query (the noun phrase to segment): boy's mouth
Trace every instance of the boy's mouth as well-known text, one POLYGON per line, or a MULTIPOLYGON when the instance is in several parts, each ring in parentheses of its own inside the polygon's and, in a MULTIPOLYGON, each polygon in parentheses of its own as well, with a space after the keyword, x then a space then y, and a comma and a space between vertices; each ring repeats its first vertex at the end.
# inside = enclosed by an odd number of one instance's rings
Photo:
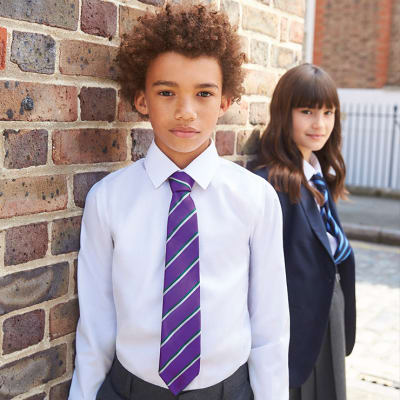
POLYGON ((179 137, 185 138, 189 138, 200 132, 194 128, 190 127, 175 127, 177 128, 170 129, 170 132, 179 137))

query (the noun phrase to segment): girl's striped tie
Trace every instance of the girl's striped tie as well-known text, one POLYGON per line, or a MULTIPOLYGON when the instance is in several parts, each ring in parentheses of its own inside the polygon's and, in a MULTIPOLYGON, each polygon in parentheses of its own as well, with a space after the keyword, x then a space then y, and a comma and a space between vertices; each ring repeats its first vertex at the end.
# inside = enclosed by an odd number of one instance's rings
POLYGON ((311 179, 317 189, 323 194, 324 198, 324 203, 321 207, 320 212, 322 218, 326 229, 330 234, 336 238, 337 242, 337 248, 334 255, 334 260, 336 264, 338 264, 345 260, 351 253, 351 248, 348 241, 347 237, 333 217, 330 210, 328 200, 328 192, 326 183, 321 174, 317 172, 311 179))
POLYGON ((167 230, 163 301, 159 374, 174 395, 178 394, 199 374, 200 364, 200 287, 199 264, 199 243, 197 217, 197 212, 193 201, 190 195, 194 180, 184 172, 177 170, 169 179, 172 195, 169 213, 167 230))

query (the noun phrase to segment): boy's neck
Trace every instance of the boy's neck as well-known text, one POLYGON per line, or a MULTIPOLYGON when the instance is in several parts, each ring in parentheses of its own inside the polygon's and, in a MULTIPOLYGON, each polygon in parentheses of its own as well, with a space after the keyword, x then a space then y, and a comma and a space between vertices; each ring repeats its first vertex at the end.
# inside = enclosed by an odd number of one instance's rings
POLYGON ((194 151, 184 152, 180 152, 174 151, 170 148, 166 146, 156 137, 155 142, 159 149, 176 165, 182 170, 185 168, 194 160, 208 148, 211 143, 211 138, 206 141, 199 147, 194 151))

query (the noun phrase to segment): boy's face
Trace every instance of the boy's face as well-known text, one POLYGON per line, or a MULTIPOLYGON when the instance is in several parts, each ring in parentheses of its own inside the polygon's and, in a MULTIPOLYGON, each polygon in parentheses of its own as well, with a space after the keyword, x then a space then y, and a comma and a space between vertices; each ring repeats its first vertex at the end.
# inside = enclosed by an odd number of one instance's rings
POLYGON ((181 168, 185 167, 208 147, 211 135, 215 128, 218 119, 228 108, 231 101, 222 94, 222 88, 223 80, 221 67, 215 58, 207 56, 202 56, 195 58, 190 58, 174 52, 167 52, 159 55, 151 63, 147 71, 145 86, 145 90, 138 93, 135 97, 135 106, 140 113, 148 115, 153 128, 156 144, 173 162, 181 168))

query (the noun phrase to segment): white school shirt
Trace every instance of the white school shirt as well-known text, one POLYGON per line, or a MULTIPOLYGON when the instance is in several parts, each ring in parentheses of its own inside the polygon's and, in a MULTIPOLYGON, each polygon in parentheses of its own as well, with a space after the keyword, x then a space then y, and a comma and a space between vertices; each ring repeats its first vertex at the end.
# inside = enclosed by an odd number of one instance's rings
MULTIPOLYGON (((313 175, 319 173, 323 176, 322 170, 318 159, 314 153, 311 153, 310 162, 303 160, 303 166, 304 174, 309 184, 315 187, 314 183, 311 179, 313 175)), ((332 255, 334 255, 336 251, 337 247, 337 241, 335 237, 328 232, 327 233, 328 239, 332 255)), ((316 200, 319 211, 320 207, 316 200)))
MULTIPOLYGON (((220 382, 231 375, 248 360, 250 380, 256 400, 288 400, 288 367, 289 315, 282 241, 282 215, 278 197, 268 182, 239 166, 218 156, 215 146, 212 142, 206 150, 184 169, 195 181, 191 194, 197 210, 199 237, 201 311, 201 352, 200 373, 184 390, 204 388, 220 382)), ((158 374, 159 360, 167 220, 171 197, 168 177, 179 169, 153 142, 146 157, 125 168, 110 174, 95 185, 88 194, 82 222, 81 241, 78 263, 78 279, 80 314, 76 338, 77 353, 69 400, 94 400, 97 392, 110 368, 115 354, 126 369, 143 380, 162 387, 167 387, 158 374)))

